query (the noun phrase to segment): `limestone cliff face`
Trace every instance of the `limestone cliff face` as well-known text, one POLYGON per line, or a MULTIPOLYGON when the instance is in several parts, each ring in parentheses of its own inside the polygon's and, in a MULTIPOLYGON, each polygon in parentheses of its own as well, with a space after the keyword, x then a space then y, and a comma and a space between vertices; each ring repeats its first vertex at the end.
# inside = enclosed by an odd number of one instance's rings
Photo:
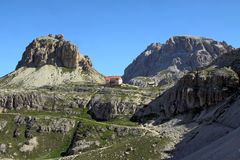
POLYGON ((165 44, 155 43, 157 44, 152 44, 131 63, 125 70, 123 78, 125 82, 130 82, 130 80, 140 76, 143 77, 153 77, 152 80, 155 80, 157 84, 161 81, 163 82, 165 78, 163 77, 173 77, 173 79, 179 79, 183 76, 176 76, 179 75, 185 75, 181 73, 185 73, 194 70, 201 67, 207 66, 219 56, 229 52, 233 49, 226 42, 219 42, 212 39, 205 38, 201 37, 185 36, 177 36, 170 38, 165 44), (155 79, 161 79, 158 81, 155 79), (174 68, 174 71, 171 70, 174 68))
POLYGON ((16 68, 17 69, 21 68, 22 67, 41 67, 44 65, 52 65, 60 67, 75 68, 81 67, 85 70, 89 70, 92 66, 92 64, 89 58, 88 57, 81 54, 80 53, 77 46, 73 44, 69 41, 64 40, 64 39, 63 35, 49 35, 44 37, 40 37, 32 41, 27 47, 23 55, 16 68))
POLYGON ((45 103, 49 97, 47 97, 41 94, 35 92, 17 93, 19 92, 10 93, 6 93, 2 92, 0 95, 0 106, 3 108, 10 109, 8 110, 15 109, 28 108, 28 109, 32 108, 39 109, 37 110, 42 109, 45 103))
POLYGON ((108 121, 115 118, 116 116, 121 115, 133 115, 136 111, 138 109, 143 107, 144 103, 143 101, 139 101, 137 98, 134 102, 134 100, 129 100, 125 99, 125 100, 118 96, 112 96, 111 99, 107 100, 101 95, 98 95, 91 99, 91 100, 88 107, 89 107, 89 112, 94 119, 102 121, 108 121))
POLYGON ((172 88, 167 91, 144 108, 140 109, 132 118, 142 121, 149 119, 159 118, 166 119, 170 118, 176 115, 181 114, 192 112, 193 113, 198 112, 215 105, 223 101, 228 97, 232 95, 237 89, 239 85, 239 79, 238 75, 235 71, 230 68, 219 68, 212 66, 201 71, 196 71, 188 74, 178 81, 178 83, 172 88))
POLYGON ((155 98, 158 94, 153 92, 155 91, 150 91, 138 90, 140 91, 129 90, 123 89, 125 90, 121 90, 110 88, 106 88, 102 90, 101 90, 100 94, 95 94, 91 99, 88 104, 89 113, 94 119, 102 121, 108 121, 115 118, 120 115, 130 116, 130 117, 138 110, 147 104, 151 102, 151 100, 155 98))

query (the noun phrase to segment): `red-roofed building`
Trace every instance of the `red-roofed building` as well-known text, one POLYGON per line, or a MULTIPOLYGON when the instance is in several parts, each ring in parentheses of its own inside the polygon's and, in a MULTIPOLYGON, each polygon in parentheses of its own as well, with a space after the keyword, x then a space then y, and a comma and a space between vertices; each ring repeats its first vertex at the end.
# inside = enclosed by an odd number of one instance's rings
POLYGON ((108 84, 112 86, 117 85, 121 85, 123 82, 122 78, 120 77, 122 76, 107 76, 109 77, 105 77, 106 84, 108 84))

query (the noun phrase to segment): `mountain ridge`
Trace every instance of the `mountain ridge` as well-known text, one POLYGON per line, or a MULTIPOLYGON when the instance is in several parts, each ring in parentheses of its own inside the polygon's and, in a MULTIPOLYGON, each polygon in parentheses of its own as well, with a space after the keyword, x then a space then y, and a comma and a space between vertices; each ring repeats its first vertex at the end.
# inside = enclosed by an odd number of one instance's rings
POLYGON ((167 78, 161 77, 163 71, 168 72, 169 76, 174 78, 178 80, 178 79, 182 77, 177 77, 177 73, 171 73, 168 68, 175 67, 176 69, 184 74, 187 72, 209 65, 216 58, 221 55, 229 52, 235 48, 229 45, 225 42, 219 42, 209 38, 200 37, 192 36, 173 36, 167 40, 165 44, 155 43, 150 44, 129 66, 125 69, 123 77, 124 81, 134 85, 135 78, 140 77, 148 77, 155 81, 156 85, 160 84, 161 86, 161 81, 168 81, 167 78), (159 77, 158 73, 161 74, 159 77))

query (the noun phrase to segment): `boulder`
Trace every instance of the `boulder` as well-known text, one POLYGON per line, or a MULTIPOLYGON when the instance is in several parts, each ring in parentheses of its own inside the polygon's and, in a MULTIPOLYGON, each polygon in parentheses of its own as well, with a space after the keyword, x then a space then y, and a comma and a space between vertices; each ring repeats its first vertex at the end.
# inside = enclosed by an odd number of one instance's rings
POLYGON ((30 139, 19 149, 20 151, 21 152, 32 152, 36 147, 37 149, 38 144, 37 137, 34 137, 30 139))
POLYGON ((33 136, 33 135, 31 130, 27 129, 27 131, 26 129, 24 134, 25 138, 29 139, 34 137, 33 136))
POLYGON ((0 155, 2 153, 6 153, 7 149, 7 145, 5 144, 0 144, 0 155))
POLYGON ((19 129, 17 128, 16 128, 13 133, 13 137, 16 138, 20 136, 21 134, 19 129))
POLYGON ((0 131, 4 131, 3 130, 6 126, 7 125, 7 121, 4 120, 0 120, 0 131))

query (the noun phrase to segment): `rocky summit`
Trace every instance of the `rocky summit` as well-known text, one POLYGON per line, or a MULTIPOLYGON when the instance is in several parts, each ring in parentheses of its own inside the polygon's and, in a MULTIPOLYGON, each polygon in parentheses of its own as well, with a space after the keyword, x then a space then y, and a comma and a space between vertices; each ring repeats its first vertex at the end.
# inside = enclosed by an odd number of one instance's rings
POLYGON ((87 82, 94 83, 104 83, 104 77, 93 68, 92 63, 90 59, 87 55, 80 54, 78 47, 69 41, 65 40, 63 35, 51 35, 35 38, 26 48, 22 56, 22 58, 18 63, 15 71, 7 75, 0 79, 0 86, 5 87, 22 87, 26 88, 31 87, 39 87, 49 85, 55 85, 67 83, 72 83, 76 82, 87 83, 87 82))
POLYGON ((163 85, 170 84, 178 80, 186 73, 200 68, 208 65, 218 57, 226 53, 230 52, 233 48, 225 42, 219 42, 212 39, 202 37, 188 36, 175 36, 167 40, 165 44, 155 43, 148 46, 146 50, 139 55, 129 66, 125 69, 123 78, 125 82, 136 85, 145 87, 151 84, 163 86, 163 85))
POLYGON ((84 70, 90 70, 92 66, 92 64, 88 56, 81 55, 79 51, 77 46, 68 41, 65 40, 63 35, 51 35, 50 33, 50 35, 37 38, 30 43, 26 48, 25 52, 23 54, 22 58, 19 62, 16 68, 17 69, 21 68, 22 67, 41 67, 45 65, 53 65, 58 67, 75 68, 81 67, 84 70))

